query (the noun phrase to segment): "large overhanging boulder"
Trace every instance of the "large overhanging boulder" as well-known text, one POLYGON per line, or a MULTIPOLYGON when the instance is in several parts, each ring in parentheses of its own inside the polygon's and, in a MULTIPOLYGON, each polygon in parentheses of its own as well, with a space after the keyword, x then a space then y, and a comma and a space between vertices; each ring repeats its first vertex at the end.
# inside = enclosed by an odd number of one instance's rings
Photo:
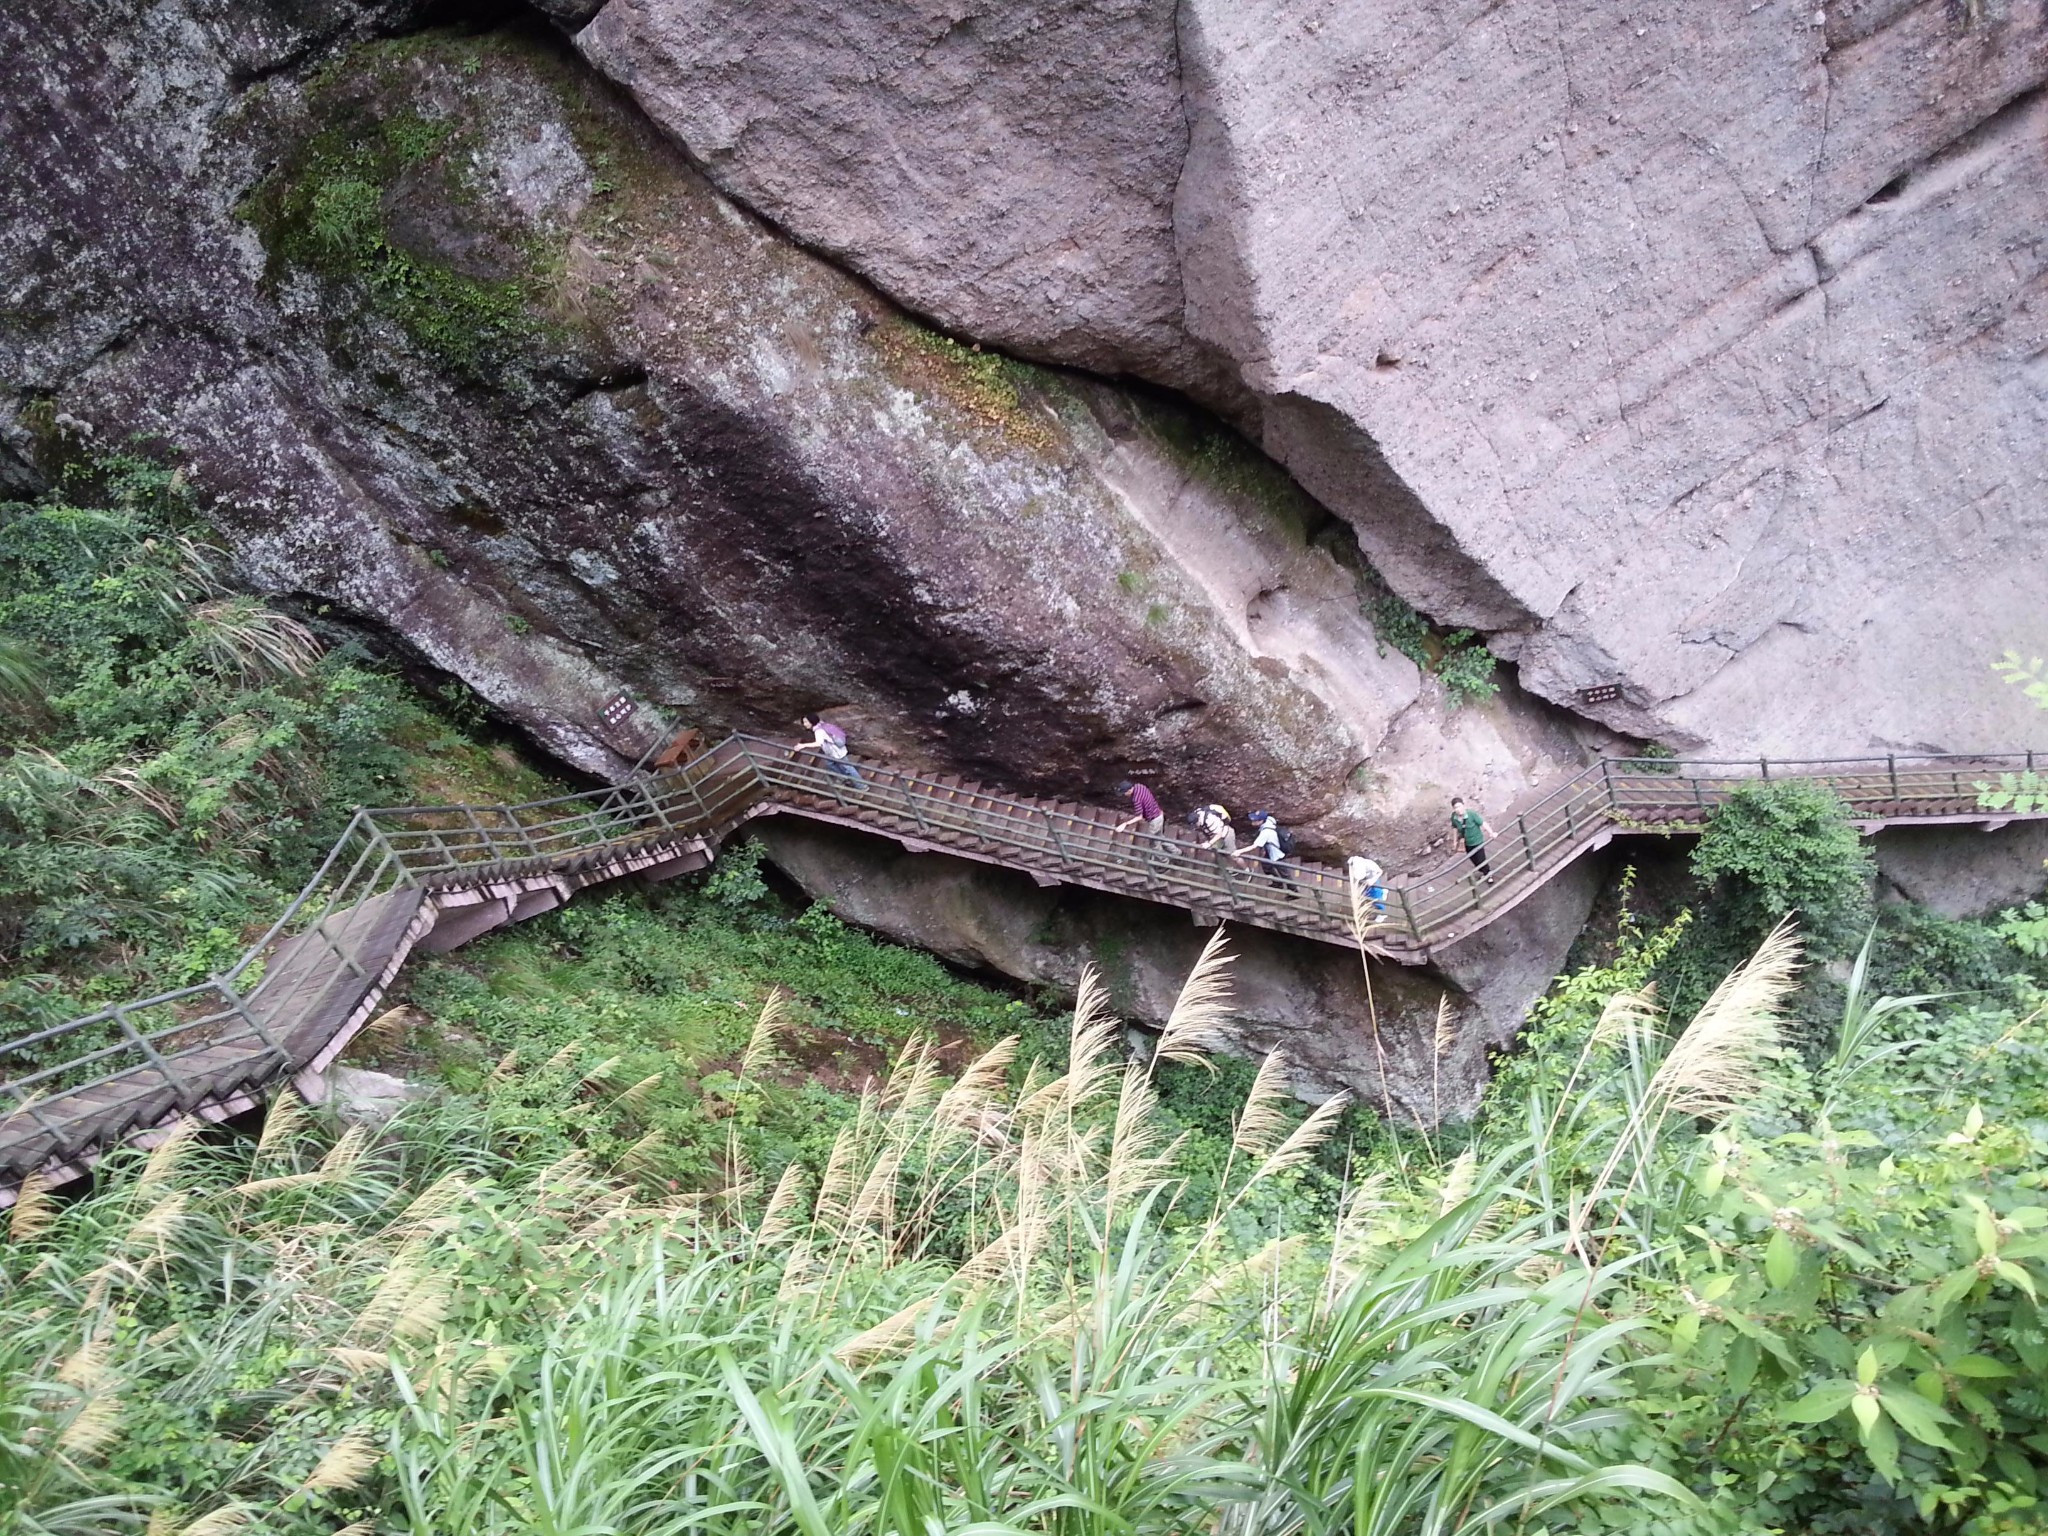
POLYGON ((2006 645, 2039 645, 2048 462, 2048 311, 2041 302, 2048 200, 2048 7, 2040 0, 1596 6, 1401 0, 1057 0, 995 8, 896 0, 762 7, 736 0, 610 0, 577 41, 732 193, 921 311, 1034 356, 1144 373, 1233 411, 1357 537, 1402 594, 1443 622, 1478 626, 1538 694, 1677 747, 1779 755, 1978 748, 2017 739, 2032 722, 1986 669, 2006 645))
POLYGON ((361 42, 392 15, 340 6, 300 33, 212 27, 70 0, 40 17, 0 13, 0 95, 25 154, 0 162, 8 225, 0 282, 15 306, 0 339, 1 430, 20 484, 77 452, 145 440, 181 458, 248 579, 326 621, 366 623, 453 675, 568 762, 616 775, 648 741, 649 719, 608 725, 603 706, 620 687, 703 729, 791 729, 800 710, 834 705, 863 750, 1027 789, 1102 795, 1127 770, 1151 776, 1170 804, 1268 805, 1324 843, 1409 851, 1440 826, 1448 793, 1506 798, 1579 762, 1584 746, 1553 713, 1517 694, 1455 713, 1409 660, 1374 643, 1350 533, 1226 429, 1167 398, 1015 363, 927 330, 846 273, 734 206, 544 27, 361 42))

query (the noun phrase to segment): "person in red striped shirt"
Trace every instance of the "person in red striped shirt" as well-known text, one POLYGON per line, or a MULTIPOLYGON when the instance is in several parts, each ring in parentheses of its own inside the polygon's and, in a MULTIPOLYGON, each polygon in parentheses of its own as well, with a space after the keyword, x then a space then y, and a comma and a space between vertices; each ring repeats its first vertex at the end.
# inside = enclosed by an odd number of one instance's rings
POLYGON ((1149 835, 1158 836, 1163 832, 1164 815, 1155 797, 1146 785, 1125 779, 1119 782, 1116 792, 1128 798, 1135 814, 1117 825, 1116 830, 1120 832, 1137 828, 1149 835))

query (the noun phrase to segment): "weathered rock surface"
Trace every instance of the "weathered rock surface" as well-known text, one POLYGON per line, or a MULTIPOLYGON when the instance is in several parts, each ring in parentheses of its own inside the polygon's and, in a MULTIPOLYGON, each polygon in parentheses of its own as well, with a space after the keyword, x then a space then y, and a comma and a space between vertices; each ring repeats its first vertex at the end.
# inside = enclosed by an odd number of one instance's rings
POLYGON ((1098 8, 1052 0, 1022 11, 870 0, 795 15, 768 45, 759 8, 710 0, 613 0, 578 40, 730 189, 804 240, 825 246, 919 309, 1034 355, 1129 369, 1194 391, 1235 412, 1357 536, 1401 593, 1444 622, 1479 626, 1535 692, 1627 730, 1705 751, 1782 756, 1994 747, 2039 737, 2039 722, 1984 669, 2006 645, 2033 643, 2047 561, 2038 513, 2048 487, 2048 94, 2048 0, 1880 0, 1834 5, 1558 7, 1535 0, 1200 0, 1116 9, 1114 27, 1075 25, 1098 8), (1156 210, 1170 197, 1176 269, 1157 262, 1156 210), (1016 185, 996 171, 1003 146, 1059 147, 1017 158, 1016 185))
MULTIPOLYGON (((1269 805, 1323 839, 1401 851, 1435 829, 1452 789, 1502 802, 1583 756, 1577 735, 1520 694, 1454 713, 1411 663, 1374 645, 1341 527, 1231 434, 1169 402, 975 353, 910 323, 867 288, 738 211, 545 33, 436 34, 362 46, 314 78, 286 69, 248 87, 253 47, 164 21, 150 61, 120 7, 79 0, 31 26, 0 17, 4 98, 23 139, 51 147, 1 167, 0 281, 17 306, 0 339, 1 432, 21 466, 140 434, 178 446, 243 568, 261 587, 392 633, 572 763, 611 773, 644 745, 647 722, 607 729, 601 705, 621 685, 700 726, 787 729, 799 710, 832 704, 867 750, 966 768, 1020 788, 1102 793, 1125 770, 1151 775, 1171 801, 1269 805)), ((368 11, 264 45, 268 66, 365 33, 389 17, 368 11)))
POLYGON ((429 1095, 431 1088, 384 1072, 336 1064, 300 1084, 310 1103, 327 1106, 338 1118, 347 1123, 380 1126, 395 1118, 411 1101, 429 1095))
POLYGON ((1880 889, 1950 917, 1962 918, 1988 915, 2042 894, 2048 885, 2048 822, 2020 822, 1990 832, 1936 827, 1894 827, 1881 830, 1870 840, 1880 876, 1880 889))
MULTIPOLYGON (((1232 925, 1231 937, 1235 1048, 1249 1055, 1284 1047, 1298 1094, 1319 1100, 1342 1088, 1366 1103, 1424 1123, 1471 1112, 1488 1072, 1488 1055, 1511 1041, 1533 999, 1545 990, 1584 923, 1597 879, 1590 859, 1489 932, 1490 954, 1470 949, 1455 958, 1455 977, 1373 962, 1370 987, 1356 952, 1232 925), (1439 1001, 1448 998, 1453 1037, 1441 1055, 1436 1050, 1439 1001)), ((959 964, 1065 990, 1075 987, 1085 966, 1095 965, 1124 1017, 1155 1027, 1163 1023, 1210 933, 1177 910, 1071 888, 1040 888, 1024 875, 942 854, 903 852, 887 840, 778 817, 753 828, 769 860, 843 919, 933 951, 959 964)))
POLYGON ((766 7, 739 0, 611 0, 576 41, 585 56, 622 85, 724 186, 921 311, 992 344, 1111 372, 1144 357, 1159 375, 1185 346, 1171 204, 1186 140, 1173 20, 1176 0, 1051 0, 1034 6, 981 8, 940 0, 880 4, 806 0, 766 7))

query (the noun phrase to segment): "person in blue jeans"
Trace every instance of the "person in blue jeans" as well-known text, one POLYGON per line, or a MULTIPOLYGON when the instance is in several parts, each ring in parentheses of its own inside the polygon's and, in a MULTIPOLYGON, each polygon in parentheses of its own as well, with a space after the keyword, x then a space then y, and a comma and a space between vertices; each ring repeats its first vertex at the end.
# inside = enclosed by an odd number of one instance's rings
POLYGON ((836 725, 806 714, 801 723, 814 734, 812 741, 800 746, 796 750, 816 751, 820 754, 827 769, 856 783, 864 782, 857 767, 848 761, 847 737, 843 729, 836 725))

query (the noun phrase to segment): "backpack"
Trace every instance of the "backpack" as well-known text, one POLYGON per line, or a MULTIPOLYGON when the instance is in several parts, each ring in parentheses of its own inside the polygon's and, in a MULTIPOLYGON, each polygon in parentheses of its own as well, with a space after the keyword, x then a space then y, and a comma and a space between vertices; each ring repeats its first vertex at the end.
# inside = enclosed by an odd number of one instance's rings
POLYGON ((843 749, 847 744, 847 736, 844 730, 837 725, 830 722, 820 721, 819 728, 826 739, 843 749))
POLYGON ((1275 827, 1275 840, 1281 857, 1290 858, 1295 855, 1295 840, 1293 834, 1285 828, 1275 827))

